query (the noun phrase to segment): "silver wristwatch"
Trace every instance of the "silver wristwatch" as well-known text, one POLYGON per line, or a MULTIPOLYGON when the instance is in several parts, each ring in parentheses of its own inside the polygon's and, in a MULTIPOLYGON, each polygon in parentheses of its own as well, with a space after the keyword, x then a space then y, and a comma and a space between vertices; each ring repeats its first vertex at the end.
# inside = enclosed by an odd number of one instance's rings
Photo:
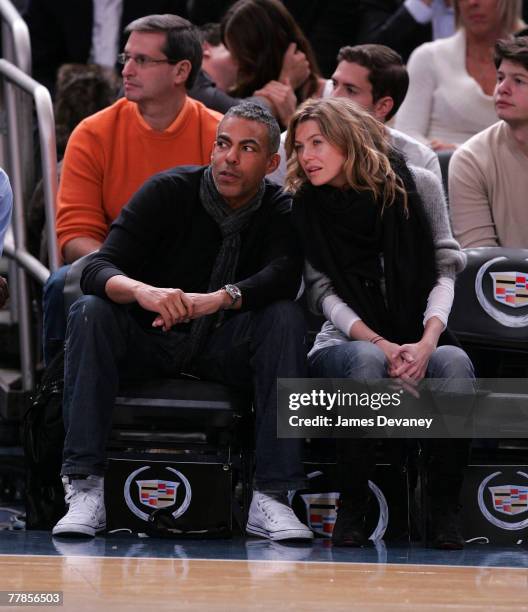
POLYGON ((241 299, 242 295, 240 289, 236 286, 232 284, 227 284, 222 288, 228 294, 232 301, 231 300, 230 309, 241 299))

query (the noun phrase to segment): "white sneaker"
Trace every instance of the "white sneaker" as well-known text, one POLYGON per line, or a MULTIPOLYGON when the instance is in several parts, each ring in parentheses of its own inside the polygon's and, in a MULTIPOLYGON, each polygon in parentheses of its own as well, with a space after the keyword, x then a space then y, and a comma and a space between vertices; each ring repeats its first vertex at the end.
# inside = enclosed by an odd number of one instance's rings
POLYGON ((106 515, 104 501, 104 479, 100 476, 91 475, 84 479, 72 479, 66 489, 65 501, 69 508, 65 516, 57 522, 52 531, 52 535, 79 535, 92 536, 106 528, 106 515))
POLYGON ((312 531, 297 518, 290 506, 281 502, 274 498, 261 492, 255 491, 252 498, 246 530, 247 533, 275 540, 298 539, 313 539, 314 535, 312 531))

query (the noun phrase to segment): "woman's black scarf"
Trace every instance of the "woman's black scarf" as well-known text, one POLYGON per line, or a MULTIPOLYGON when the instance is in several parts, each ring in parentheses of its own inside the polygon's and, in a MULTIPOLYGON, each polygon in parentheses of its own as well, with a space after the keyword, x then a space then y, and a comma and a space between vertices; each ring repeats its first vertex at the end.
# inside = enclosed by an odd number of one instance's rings
POLYGON ((435 254, 431 229, 412 176, 403 159, 397 152, 393 151, 390 156, 392 168, 402 180, 408 195, 408 217, 405 213, 402 195, 398 194, 394 203, 382 209, 381 203, 376 201, 370 191, 342 190, 329 186, 315 187, 307 183, 295 194, 292 212, 292 220, 301 237, 306 257, 313 267, 327 275, 331 280, 338 296, 345 301, 372 330, 390 340, 399 343, 419 341, 423 333, 423 318, 428 296, 436 281, 435 254), (385 299, 381 287, 383 276, 385 280, 385 299), (383 270, 379 259, 383 254, 383 270))

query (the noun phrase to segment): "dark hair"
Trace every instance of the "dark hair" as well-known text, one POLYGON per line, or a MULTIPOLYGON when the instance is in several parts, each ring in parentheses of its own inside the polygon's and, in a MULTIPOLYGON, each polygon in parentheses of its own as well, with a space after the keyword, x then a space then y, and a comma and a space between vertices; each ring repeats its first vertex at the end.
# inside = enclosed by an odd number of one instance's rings
POLYGON ((64 64, 58 69, 57 78, 54 111, 56 127, 56 136, 58 157, 62 158, 70 134, 80 121, 110 105, 116 100, 118 88, 118 82, 112 70, 104 68, 95 64, 64 64))
POLYGON ((394 103, 393 107, 386 117, 387 120, 395 115, 406 96, 409 84, 409 78, 407 70, 403 63, 401 56, 395 51, 387 46, 375 44, 366 44, 354 46, 346 46, 341 48, 338 54, 337 62, 345 61, 358 64, 369 70, 368 79, 372 86, 373 101, 375 102, 385 96, 390 96, 394 103))
POLYGON ((167 38, 161 50, 173 64, 183 60, 188 60, 191 64, 191 69, 185 85, 189 90, 193 85, 197 74, 201 67, 202 59, 202 46, 195 26, 180 16, 169 14, 149 15, 135 20, 126 26, 125 33, 129 34, 135 31, 142 32, 165 32, 167 38))
POLYGON ((310 66, 311 72, 306 82, 295 92, 299 101, 311 96, 317 91, 320 72, 312 48, 301 29, 284 5, 279 0, 238 0, 225 14, 221 23, 221 35, 223 43, 228 47, 239 67, 237 83, 230 93, 238 97, 247 97, 270 81, 278 79, 282 67, 283 57, 290 43, 296 43, 298 49, 305 54, 310 66))
POLYGON ((280 128, 274 116, 265 108, 253 102, 245 101, 228 109, 218 127, 218 131, 224 121, 230 117, 235 117, 257 122, 262 124, 266 127, 268 134, 268 148, 271 153, 277 153, 280 143, 280 128))
POLYGON ((219 46, 222 42, 221 31, 219 23, 206 23, 198 28, 198 34, 202 43, 206 42, 213 46, 219 46))
POLYGON ((518 64, 522 65, 525 70, 528 70, 528 36, 521 36, 510 39, 504 39, 496 41, 494 59, 496 68, 498 69, 503 60, 508 60, 518 64))

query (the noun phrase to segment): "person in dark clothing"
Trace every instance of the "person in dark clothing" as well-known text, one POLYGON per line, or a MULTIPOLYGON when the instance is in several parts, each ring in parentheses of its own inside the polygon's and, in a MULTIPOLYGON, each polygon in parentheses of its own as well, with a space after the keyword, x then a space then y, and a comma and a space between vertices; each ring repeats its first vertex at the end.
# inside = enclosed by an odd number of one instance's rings
MULTIPOLYGON (((355 0, 351 2, 343 2, 336 0, 282 0, 282 3, 292 15, 310 42, 316 55, 318 65, 323 76, 330 77, 335 68, 335 60, 338 50, 343 46, 370 42, 384 44, 397 50, 405 59, 416 46, 431 39, 431 24, 423 24, 417 21, 412 12, 404 5, 403 0, 355 0)), ((188 0, 188 17, 193 23, 201 25, 211 21, 220 21, 228 9, 234 4, 234 0, 197 1, 188 0)), ((419 2, 428 0, 415 0, 419 2)))
MULTIPOLYGON (((193 85, 188 92, 189 96, 201 102, 211 109, 224 113, 230 108, 245 100, 249 100, 271 110, 282 126, 286 126, 289 118, 295 110, 297 101, 291 85, 277 81, 272 81, 248 97, 235 97, 227 93, 234 85, 237 78, 238 66, 221 40, 220 24, 210 23, 200 27, 199 32, 201 38, 203 51, 202 66, 193 85)), ((293 74, 301 71, 308 76, 308 63, 303 52, 292 53, 288 51, 283 61, 283 70, 284 80, 288 82, 293 74)))
MULTIPOLYGON (((243 98, 238 98, 230 95, 217 84, 205 70, 201 69, 198 74, 192 88, 188 92, 189 96, 201 102, 207 107, 222 113, 228 112, 227 110, 243 101, 243 98)), ((263 99, 253 98, 253 101, 258 104, 260 99, 263 106, 267 106, 263 99)))
POLYGON ((201 26, 208 23, 216 22, 220 22, 224 14, 231 4, 235 3, 235 0, 187 0, 188 19, 196 25, 201 26))
MULTIPOLYGON (((292 15, 309 40, 317 57, 317 62, 324 76, 329 78, 335 67, 335 57, 340 47, 356 41, 355 31, 358 17, 360 0, 355 0, 351 2, 343 2, 336 0, 282 0, 282 3, 292 15)), ((221 21, 227 10, 234 4, 236 0, 188 0, 187 4, 188 12, 188 18, 197 25, 201 25, 211 22, 221 21)), ((383 15, 381 19, 385 19, 387 15, 383 15)))
POLYGON ((220 34, 220 25, 216 23, 208 23, 198 28, 198 33, 201 40, 203 56, 201 68, 193 85, 189 92, 190 96, 200 101, 207 106, 224 114, 230 108, 240 103, 242 99, 230 96, 227 92, 236 82, 238 68, 228 49, 223 45, 220 34))
POLYGON ((288 79, 299 102, 309 97, 319 97, 323 95, 326 83, 321 77, 313 51, 303 32, 285 6, 278 0, 238 0, 225 14, 221 23, 221 33, 222 41, 238 65, 237 82, 230 92, 236 96, 246 97, 252 95, 271 81, 283 81, 286 55, 288 51, 302 53, 308 64, 308 71, 295 76, 291 73, 288 79))
POLYGON ((115 39, 114 52, 104 56, 103 65, 115 67, 118 53, 124 46, 128 33, 124 33, 124 27, 129 23, 141 17, 152 14, 174 14, 186 17, 186 0, 151 0, 147 3, 141 0, 122 0, 122 6, 109 17, 108 13, 99 13, 97 4, 92 0, 29 0, 24 14, 30 33, 32 57, 32 76, 53 93, 59 67, 66 63, 100 63, 98 56, 102 47, 111 46, 109 38, 115 39), (102 33, 103 39, 98 38, 98 32, 102 33))
POLYGON ((255 488, 247 525, 248 533, 276 540, 293 538, 312 539, 313 533, 296 518, 287 502, 287 491, 304 486, 300 441, 276 438, 277 415, 276 378, 306 376, 303 315, 293 301, 299 288, 302 257, 289 220, 290 198, 263 177, 278 164, 279 127, 269 112, 250 102, 231 108, 219 125, 210 167, 180 167, 154 176, 135 194, 114 223, 106 241, 85 269, 80 283, 85 294, 70 309, 66 342, 64 416, 66 434, 62 473, 70 481, 66 498, 70 510, 54 527, 53 534, 82 534, 92 536, 106 527, 103 493, 104 449, 111 423, 113 404, 120 380, 142 377, 173 376, 185 372, 236 386, 253 388, 256 419, 256 457, 255 488))
POLYGON ((357 38, 357 43, 373 43, 386 45, 399 53, 405 62, 413 50, 418 46, 432 39, 432 29, 430 23, 420 23, 411 11, 406 3, 401 0, 360 0, 361 25, 357 38))

